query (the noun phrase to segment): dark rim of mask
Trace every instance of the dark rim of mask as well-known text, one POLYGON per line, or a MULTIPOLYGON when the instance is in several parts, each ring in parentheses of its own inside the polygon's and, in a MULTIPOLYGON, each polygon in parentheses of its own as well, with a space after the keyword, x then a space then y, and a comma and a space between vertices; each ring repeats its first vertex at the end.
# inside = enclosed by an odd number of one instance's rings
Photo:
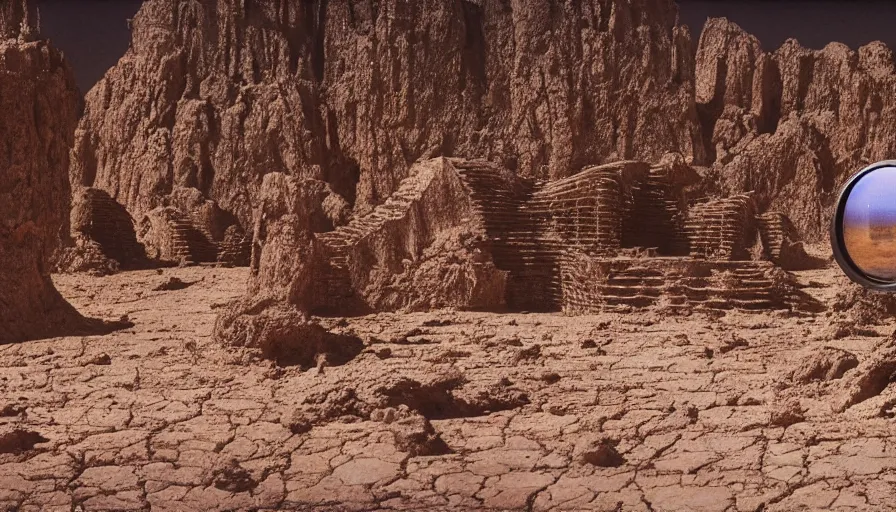
POLYGON ((846 249, 843 228, 843 217, 848 199, 853 188, 863 177, 876 170, 887 167, 896 168, 896 160, 886 160, 875 163, 864 168, 851 177, 843 187, 837 201, 835 213, 832 220, 830 231, 830 237, 834 258, 847 276, 854 282, 867 288, 881 291, 896 292, 896 280, 889 281, 870 276, 861 270, 850 257, 846 249))

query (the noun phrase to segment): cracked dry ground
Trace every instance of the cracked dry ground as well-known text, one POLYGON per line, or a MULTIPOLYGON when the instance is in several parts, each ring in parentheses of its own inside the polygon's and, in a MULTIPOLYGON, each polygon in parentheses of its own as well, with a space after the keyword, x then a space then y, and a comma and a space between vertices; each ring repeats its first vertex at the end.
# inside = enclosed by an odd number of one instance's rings
MULTIPOLYGON (((365 343, 362 351, 342 366, 330 366, 323 357, 314 368, 279 367, 245 352, 216 345, 210 337, 218 307, 242 293, 246 269, 191 268, 122 273, 111 277, 56 276, 58 287, 83 313, 102 318, 130 317, 135 327, 102 337, 72 337, 0 346, 0 510, 369 510, 373 509, 716 510, 883 509, 896 497, 896 446, 891 409, 896 393, 887 386, 889 373, 869 392, 850 395, 856 404, 843 409, 838 398, 890 334, 890 328, 832 334, 833 316, 774 313, 665 318, 652 312, 568 318, 555 314, 430 313, 322 320, 336 332, 353 332, 365 343), (828 380, 812 380, 803 363, 838 348, 854 353, 828 370, 828 380), (180 290, 152 291, 172 276, 192 285, 180 290)), ((798 274, 808 292, 828 301, 844 281, 831 269, 798 274)))

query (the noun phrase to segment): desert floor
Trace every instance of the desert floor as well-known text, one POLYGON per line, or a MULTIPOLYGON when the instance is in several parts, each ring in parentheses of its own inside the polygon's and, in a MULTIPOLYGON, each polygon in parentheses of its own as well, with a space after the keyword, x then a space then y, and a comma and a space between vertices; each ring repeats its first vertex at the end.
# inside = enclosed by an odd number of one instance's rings
MULTIPOLYGON (((136 326, 107 336, 62 338, 0 346, 0 510, 320 510, 425 509, 783 511, 808 509, 871 510, 889 509, 896 497, 896 430, 890 409, 896 398, 893 386, 864 393, 856 404, 837 413, 849 383, 860 377, 876 345, 888 342, 892 326, 837 333, 832 314, 742 313, 666 318, 653 312, 567 318, 559 314, 496 314, 444 312, 322 320, 338 332, 353 332, 365 342, 362 352, 341 366, 278 367, 243 350, 219 346, 210 338, 218 308, 242 293, 248 270, 194 267, 123 273, 109 277, 55 276, 58 287, 84 314, 109 320, 127 316, 136 326), (364 419, 341 410, 297 428, 294 412, 313 396, 337 404, 342 396, 375 397, 378 383, 410 379, 425 386, 447 375, 459 383, 454 390, 441 392, 438 407, 422 407, 443 442, 437 455, 414 455, 398 442, 393 411, 379 410, 364 419), (852 352, 861 365, 834 380, 804 382, 795 378, 825 346, 852 352), (173 276, 193 285, 179 291, 152 291, 173 276)), ((828 303, 846 280, 834 267, 796 274, 807 292, 828 303)))

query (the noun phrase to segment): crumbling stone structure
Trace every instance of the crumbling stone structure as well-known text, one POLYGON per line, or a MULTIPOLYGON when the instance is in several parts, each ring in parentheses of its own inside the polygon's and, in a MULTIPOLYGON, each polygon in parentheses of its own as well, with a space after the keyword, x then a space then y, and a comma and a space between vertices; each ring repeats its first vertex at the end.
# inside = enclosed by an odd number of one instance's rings
POLYGON ((469 309, 501 307, 505 298, 506 273, 497 269, 485 244, 487 233, 484 212, 478 209, 475 198, 470 195, 460 174, 448 159, 440 158, 419 163, 412 168, 412 173, 390 198, 367 215, 355 218, 348 224, 317 236, 326 249, 328 265, 320 286, 325 301, 318 310, 326 312, 429 309, 443 307, 455 307, 469 309))
POLYGON ((244 266, 249 266, 252 246, 252 234, 244 231, 237 223, 228 227, 225 231, 224 236, 218 247, 217 262, 223 266, 235 267, 244 266))
POLYGON ((189 264, 194 263, 213 262, 217 260, 217 248, 206 232, 195 225, 188 216, 176 208, 168 206, 157 208, 146 214, 140 222, 138 233, 146 248, 147 254, 150 258, 163 262, 189 264))
POLYGON ((183 264, 218 263, 229 266, 248 266, 251 249, 251 236, 246 234, 233 216, 223 210, 213 201, 208 200, 195 188, 181 187, 176 189, 166 199, 166 204, 155 208, 146 213, 138 223, 138 234, 149 258, 163 262, 183 264))
POLYGON ((73 193, 72 208, 70 216, 72 237, 76 239, 86 239, 96 242, 105 257, 112 259, 124 266, 136 264, 145 258, 143 246, 137 241, 133 220, 124 207, 111 198, 107 192, 95 188, 83 187, 73 193))
POLYGON ((733 261, 750 258, 749 251, 756 238, 756 208, 751 195, 738 195, 732 197, 699 204, 690 209, 688 222, 685 227, 686 233, 691 243, 691 255, 708 259, 733 261))
MULTIPOLYGON (((697 307, 758 309, 789 306, 789 294, 781 291, 782 276, 770 261, 750 262, 760 226, 771 226, 775 222, 756 219, 756 207, 748 194, 688 206, 685 190, 700 178, 678 155, 669 154, 656 165, 630 160, 590 167, 570 177, 545 183, 524 179, 488 161, 439 158, 417 164, 412 174, 383 205, 335 230, 315 235, 325 248, 326 269, 315 288, 325 300, 318 310, 335 313, 445 307, 559 311, 575 314, 613 306, 686 308, 697 307), (449 272, 444 265, 426 266, 437 255, 453 251, 461 251, 451 260, 460 266, 449 272), (441 241, 448 237, 455 241, 447 246, 441 241)), ((775 262, 781 243, 766 235, 764 258, 775 262)))
POLYGON ((818 258, 810 256, 806 252, 798 230, 787 216, 779 212, 768 212, 757 217, 759 234, 762 242, 762 257, 771 261, 782 268, 788 270, 800 270, 812 268, 816 268, 824 262, 818 258))

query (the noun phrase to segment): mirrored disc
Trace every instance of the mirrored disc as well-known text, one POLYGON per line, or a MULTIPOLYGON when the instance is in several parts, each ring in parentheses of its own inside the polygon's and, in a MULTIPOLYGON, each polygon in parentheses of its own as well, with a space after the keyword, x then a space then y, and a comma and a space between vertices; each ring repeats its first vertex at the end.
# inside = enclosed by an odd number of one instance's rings
POLYGON ((896 281, 896 166, 887 165, 871 170, 858 178, 844 199, 845 203, 842 211, 841 226, 844 249, 855 266, 868 277, 889 282, 896 281))

